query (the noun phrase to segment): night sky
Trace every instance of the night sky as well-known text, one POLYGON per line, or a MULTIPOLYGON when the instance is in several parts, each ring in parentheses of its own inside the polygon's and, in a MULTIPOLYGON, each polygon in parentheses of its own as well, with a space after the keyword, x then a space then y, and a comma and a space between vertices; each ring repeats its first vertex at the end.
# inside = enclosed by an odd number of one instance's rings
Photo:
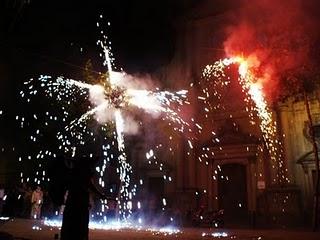
POLYGON ((43 1, 31 0, 29 4, 26 4, 19 10, 7 7, 6 14, 2 14, 3 18, 2 25, 2 34, 1 48, 10 54, 15 51, 14 56, 28 59, 32 58, 32 63, 41 62, 45 65, 45 69, 36 66, 32 74, 49 69, 54 72, 56 68, 62 68, 62 72, 74 71, 74 69, 64 69, 64 66, 57 65, 59 61, 69 63, 80 66, 90 58, 97 66, 101 63, 98 55, 100 50, 96 46, 96 42, 100 36, 96 23, 101 13, 104 17, 103 22, 110 22, 111 26, 105 28, 112 43, 113 51, 118 61, 117 65, 129 72, 149 72, 154 70, 160 65, 166 64, 170 59, 173 53, 174 43, 174 36, 173 21, 181 11, 174 1, 131 1, 127 0, 113 1, 43 1))

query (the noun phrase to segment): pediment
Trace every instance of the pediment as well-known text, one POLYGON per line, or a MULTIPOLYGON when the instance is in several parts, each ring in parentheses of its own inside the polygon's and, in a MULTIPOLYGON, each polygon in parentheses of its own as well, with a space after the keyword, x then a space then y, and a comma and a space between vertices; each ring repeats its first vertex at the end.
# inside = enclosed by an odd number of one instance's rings
POLYGON ((232 145, 257 144, 259 143, 259 139, 253 135, 248 133, 246 133, 241 129, 239 125, 234 122, 229 121, 231 120, 226 120, 225 122, 219 129, 216 136, 219 140, 218 142, 210 140, 204 144, 207 147, 217 146, 232 145))

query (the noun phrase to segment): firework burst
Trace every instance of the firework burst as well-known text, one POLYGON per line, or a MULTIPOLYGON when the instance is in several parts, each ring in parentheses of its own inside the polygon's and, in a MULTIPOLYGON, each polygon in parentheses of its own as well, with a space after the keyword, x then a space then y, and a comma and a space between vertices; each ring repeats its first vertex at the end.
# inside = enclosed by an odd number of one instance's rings
MULTIPOLYGON (((19 161, 37 159, 37 176, 33 179, 25 173, 21 171, 21 182, 28 182, 33 181, 36 185, 51 180, 46 176, 44 159, 55 158, 61 153, 73 159, 79 150, 80 154, 89 145, 94 146, 91 153, 86 153, 91 157, 95 157, 98 152, 102 151, 103 160, 100 166, 96 168, 99 176, 99 184, 104 190, 109 192, 104 179, 110 162, 117 161, 117 172, 120 184, 117 197, 119 218, 124 219, 130 218, 132 211, 132 202, 137 190, 137 185, 131 182, 132 167, 126 156, 125 135, 131 131, 127 126, 128 119, 138 128, 138 124, 131 118, 127 117, 128 110, 137 109, 167 121, 174 131, 180 133, 185 131, 192 132, 191 125, 179 115, 180 107, 189 103, 186 89, 174 92, 127 87, 135 84, 130 83, 131 78, 124 72, 113 71, 113 59, 109 42, 105 35, 97 43, 103 50, 104 64, 107 68, 107 74, 101 76, 106 76, 101 84, 92 84, 62 77, 54 78, 43 74, 37 79, 31 79, 24 83, 24 88, 20 93, 21 98, 28 104, 32 106, 37 106, 38 101, 44 98, 48 99, 45 113, 40 111, 36 113, 26 112, 15 117, 22 129, 32 129, 37 126, 36 131, 29 136, 31 141, 36 144, 37 151, 35 155, 20 156, 19 161), (50 133, 55 136, 51 142, 55 142, 54 146, 42 143, 50 133), (48 145, 48 150, 43 148, 48 145)), ((147 154, 147 160, 156 159, 152 148, 148 153, 152 152, 152 156, 147 154)), ((102 213, 106 207, 107 201, 102 201, 102 213)), ((161 170, 164 168, 162 163, 155 161, 161 170)), ((192 139, 188 139, 190 148, 192 148, 192 139)), ((171 176, 164 176, 171 181, 171 176)), ((161 143, 155 149, 161 148, 161 143)), ((139 82, 139 78, 134 80, 139 82)))

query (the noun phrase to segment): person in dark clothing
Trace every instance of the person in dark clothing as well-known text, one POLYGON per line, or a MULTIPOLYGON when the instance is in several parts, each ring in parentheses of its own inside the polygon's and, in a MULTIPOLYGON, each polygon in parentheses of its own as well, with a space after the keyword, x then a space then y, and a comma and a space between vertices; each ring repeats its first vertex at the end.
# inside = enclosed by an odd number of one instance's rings
POLYGON ((23 201, 24 201, 23 204, 22 216, 25 218, 30 218, 31 206, 32 189, 30 186, 26 186, 26 188, 24 192, 23 201))
POLYGON ((105 195, 100 192, 94 185, 92 181, 93 173, 93 168, 96 162, 94 159, 87 157, 83 156, 78 158, 71 170, 71 174, 69 182, 67 187, 68 193, 64 211, 61 232, 61 240, 87 240, 89 231, 88 229, 89 221, 89 210, 90 206, 89 201, 89 191, 91 191, 98 195, 101 199, 106 199, 105 195))
POLYGON ((16 217, 17 211, 16 207, 18 204, 17 205, 18 199, 18 194, 16 186, 12 186, 14 187, 9 187, 6 192, 7 192, 5 203, 3 207, 3 215, 9 217, 16 217))

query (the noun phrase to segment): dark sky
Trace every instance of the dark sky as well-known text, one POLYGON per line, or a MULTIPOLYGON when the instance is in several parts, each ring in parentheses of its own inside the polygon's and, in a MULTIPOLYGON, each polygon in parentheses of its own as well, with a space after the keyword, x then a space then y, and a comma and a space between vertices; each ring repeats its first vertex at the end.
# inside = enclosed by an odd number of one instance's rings
POLYGON ((57 60, 65 61, 77 65, 81 65, 89 58, 99 65, 98 50, 95 44, 100 35, 96 26, 100 14, 104 15, 104 22, 110 21, 111 27, 105 28, 112 42, 113 51, 118 61, 117 65, 130 72, 139 71, 145 72, 152 71, 160 65, 166 64, 172 55, 174 46, 174 36, 173 21, 183 9, 176 1, 164 0, 149 1, 143 0, 136 1, 128 0, 106 1, 101 0, 79 1, 51 1, 29 0, 30 4, 25 4, 19 9, 18 5, 14 5, 10 0, 5 7, 5 14, 2 14, 2 27, 1 48, 5 47, 7 51, 21 51, 15 56, 26 58, 32 57, 33 62, 37 62, 36 54, 40 62, 46 61, 44 71, 50 65, 49 70, 54 70, 55 67, 62 67, 62 72, 64 72, 63 66, 56 66, 57 60))
MULTIPOLYGON (((41 66, 35 66, 34 73, 41 71, 55 71, 60 68, 62 73, 68 73, 68 69, 54 63, 54 59, 69 62, 76 65, 83 65, 89 57, 98 65, 102 62, 98 58, 99 50, 95 44, 100 35, 96 26, 99 15, 103 14, 105 22, 110 21, 111 27, 105 28, 112 42, 113 51, 117 61, 116 65, 128 72, 152 72, 160 66, 168 63, 174 52, 176 31, 174 27, 176 19, 207 0, 86 0, 82 1, 72 0, 3 0, 0 4, 0 24, 1 29, 0 48, 4 48, 8 51, 21 51, 16 56, 26 58, 32 57, 32 62, 43 62, 41 66), (83 51, 79 52, 81 47, 83 51)), ((210 0, 213 9, 219 9, 232 0, 210 0)))

